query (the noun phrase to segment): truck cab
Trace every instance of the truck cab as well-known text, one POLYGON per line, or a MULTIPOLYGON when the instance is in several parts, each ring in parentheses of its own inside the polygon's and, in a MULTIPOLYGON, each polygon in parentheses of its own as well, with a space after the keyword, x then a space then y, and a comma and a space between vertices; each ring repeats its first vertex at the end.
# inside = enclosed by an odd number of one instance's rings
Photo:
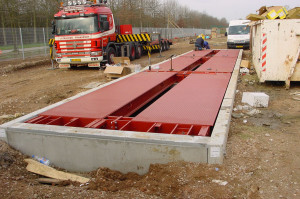
POLYGON ((249 49, 250 47, 250 27, 249 25, 250 21, 248 20, 233 20, 235 21, 230 21, 227 36, 227 48, 230 49, 249 49))
MULTIPOLYGON (((54 16, 55 22, 53 32, 55 36, 56 60, 60 68, 69 68, 73 66, 83 65, 87 65, 90 67, 99 67, 101 62, 103 62, 107 55, 110 41, 116 41, 116 33, 113 15, 110 9, 104 5, 102 0, 100 4, 95 4, 89 1, 81 0, 79 1, 68 1, 62 6, 60 11, 54 16)), ((111 57, 115 55, 115 50, 110 49, 111 57)))
POLYGON ((138 59, 144 54, 150 53, 152 51, 164 51, 169 49, 172 42, 169 40, 159 37, 159 39, 151 39, 151 35, 148 33, 133 34, 132 26, 131 24, 123 25, 116 25, 114 19, 111 9, 107 7, 107 0, 95 0, 91 1, 83 0, 77 0, 75 1, 65 1, 62 5, 59 12, 54 16, 53 31, 55 38, 56 60, 59 65, 59 68, 71 68, 79 66, 98 67, 113 63, 113 58, 117 56, 125 56, 129 57, 131 61, 138 59))

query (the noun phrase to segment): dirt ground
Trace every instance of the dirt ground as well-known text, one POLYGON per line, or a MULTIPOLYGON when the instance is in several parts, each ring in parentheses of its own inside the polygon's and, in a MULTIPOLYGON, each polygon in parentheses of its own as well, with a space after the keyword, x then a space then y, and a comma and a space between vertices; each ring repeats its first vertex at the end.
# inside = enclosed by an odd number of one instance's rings
MULTIPOLYGON (((26 171, 26 163, 22 160, 27 157, 11 148, 5 143, 0 141, 0 198, 193 198, 197 199, 250 198, 284 198, 293 199, 300 198, 300 149, 299 145, 300 137, 300 105, 292 94, 300 91, 300 84, 293 83, 290 90, 285 90, 284 84, 276 83, 259 84, 256 73, 252 72, 248 75, 240 76, 236 96, 235 109, 231 123, 227 147, 227 154, 223 165, 211 165, 179 162, 162 165, 152 165, 148 173, 142 176, 132 173, 124 174, 104 168, 100 168, 96 171, 90 173, 80 174, 92 179, 88 185, 69 184, 58 186, 43 185, 36 182, 39 176, 26 171), (242 93, 246 91, 264 92, 270 96, 269 107, 255 110, 256 114, 251 113, 251 109, 241 103, 242 93), (221 185, 214 180, 219 180, 229 183, 225 185, 221 185)), ((40 61, 39 57, 25 62, 31 63, 39 61, 31 67, 18 61, 10 62, 0 62, 0 124, 39 109, 86 90, 85 86, 91 83, 102 84, 107 82, 102 71, 86 68, 74 70, 48 70, 52 66, 48 60, 40 61)), ((157 63, 162 61, 174 54, 178 55, 193 49, 193 45, 189 45, 189 40, 175 42, 170 51, 163 52, 163 58, 158 58, 158 54, 152 54, 152 63, 157 63)), ((227 48, 225 38, 210 40, 211 47, 217 49, 227 48)), ((148 63, 147 56, 133 62, 147 67, 148 63)), ((243 59, 250 59, 250 51, 244 51, 243 59)))

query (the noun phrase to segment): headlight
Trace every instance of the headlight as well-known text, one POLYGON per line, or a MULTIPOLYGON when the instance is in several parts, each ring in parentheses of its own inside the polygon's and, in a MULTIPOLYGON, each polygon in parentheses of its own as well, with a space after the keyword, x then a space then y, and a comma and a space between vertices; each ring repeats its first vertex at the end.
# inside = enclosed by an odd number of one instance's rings
POLYGON ((62 57, 62 55, 60 54, 56 54, 57 57, 62 57))
POLYGON ((232 39, 228 39, 227 42, 231 42, 230 43, 235 41, 232 39))
POLYGON ((245 42, 250 42, 250 39, 245 39, 245 42))
POLYGON ((76 5, 77 3, 77 1, 75 0, 73 0, 73 5, 76 5))
POLYGON ((72 5, 72 1, 68 1, 68 6, 71 6, 72 5))
POLYGON ((100 56, 102 52, 101 51, 99 52, 91 52, 91 56, 100 56))

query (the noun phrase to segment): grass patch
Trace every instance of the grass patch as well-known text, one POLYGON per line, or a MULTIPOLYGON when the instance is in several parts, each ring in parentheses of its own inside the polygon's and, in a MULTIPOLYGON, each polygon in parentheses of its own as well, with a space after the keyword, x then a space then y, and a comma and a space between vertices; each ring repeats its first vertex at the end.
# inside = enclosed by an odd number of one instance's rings
MULTIPOLYGON (((38 50, 26 51, 24 52, 24 56, 25 58, 39 56, 49 56, 49 49, 46 50, 46 54, 45 55, 45 50, 43 49, 36 49, 38 50)), ((4 60, 17 59, 15 58, 19 59, 22 59, 23 57, 23 55, 21 51, 17 52, 11 52, 3 54, 0 55, 0 60, 4 60)))
MULTIPOLYGON (((27 48, 42 47, 46 46, 45 45, 44 43, 34 43, 30 44, 24 44, 24 49, 27 48)), ((8 45, 6 46, 0 46, 0 50, 13 50, 14 48, 14 46, 12 45, 8 45)), ((21 45, 17 45, 18 50, 19 49, 22 49, 22 46, 21 45)), ((46 45, 47 47, 47 44, 46 45)))
POLYGON ((237 125, 233 131, 234 134, 245 140, 252 138, 257 134, 261 134, 261 135, 266 133, 270 131, 270 128, 262 126, 255 126, 243 125, 239 125, 238 127, 237 125))
POLYGON ((253 137, 254 136, 252 136, 248 134, 243 132, 243 133, 238 134, 239 137, 245 140, 247 140, 253 137))

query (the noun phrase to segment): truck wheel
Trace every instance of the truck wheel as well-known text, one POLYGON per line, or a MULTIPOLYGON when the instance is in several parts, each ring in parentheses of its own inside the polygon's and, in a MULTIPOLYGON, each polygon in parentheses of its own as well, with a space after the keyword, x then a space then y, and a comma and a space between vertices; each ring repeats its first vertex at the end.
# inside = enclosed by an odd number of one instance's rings
POLYGON ((141 58, 142 54, 142 46, 141 45, 137 45, 136 48, 136 53, 135 58, 137 59, 141 58))
POLYGON ((136 56, 136 52, 135 47, 133 44, 130 44, 129 53, 131 54, 129 55, 130 61, 133 61, 134 60, 136 56))
POLYGON ((114 62, 113 61, 113 57, 117 56, 116 55, 116 52, 114 48, 110 47, 109 46, 107 53, 107 58, 108 64, 113 64, 114 62))

